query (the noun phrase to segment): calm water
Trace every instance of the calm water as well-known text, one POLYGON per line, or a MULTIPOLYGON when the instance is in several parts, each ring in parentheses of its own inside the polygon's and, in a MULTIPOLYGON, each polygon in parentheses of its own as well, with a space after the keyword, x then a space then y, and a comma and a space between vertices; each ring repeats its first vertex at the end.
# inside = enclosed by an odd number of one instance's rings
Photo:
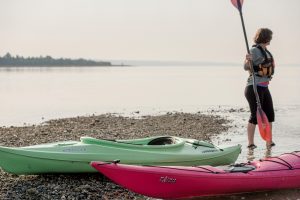
MULTIPOLYGON (((48 119, 92 114, 113 113, 130 114, 140 110, 140 115, 149 114, 157 114, 169 111, 195 112, 218 108, 224 111, 220 113, 234 120, 237 127, 219 138, 214 139, 216 143, 227 144, 240 143, 246 145, 245 127, 249 112, 235 113, 225 112, 231 108, 247 108, 247 103, 243 94, 247 73, 238 67, 229 67, 211 66, 209 67, 133 67, 95 68, 91 67, 73 68, 18 68, 12 69, 0 68, 0 125, 23 125, 23 123, 39 123, 48 119)), ((277 145, 270 154, 275 154, 299 149, 300 137, 300 67, 283 67, 276 69, 276 75, 270 86, 276 110, 276 122, 274 126, 274 139, 277 145)), ((256 133, 259 147, 253 155, 247 156, 248 152, 244 146, 241 161, 247 157, 258 157, 266 153, 264 146, 256 133)))

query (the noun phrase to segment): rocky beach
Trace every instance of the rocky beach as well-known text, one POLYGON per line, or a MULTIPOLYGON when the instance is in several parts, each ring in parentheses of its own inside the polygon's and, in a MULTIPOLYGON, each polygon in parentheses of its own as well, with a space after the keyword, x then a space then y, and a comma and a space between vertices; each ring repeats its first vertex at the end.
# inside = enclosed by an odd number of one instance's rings
MULTIPOLYGON (((230 130, 232 122, 224 117, 213 114, 203 114, 199 112, 194 114, 188 113, 174 112, 156 116, 127 117, 111 114, 84 116, 52 120, 43 123, 39 125, 34 125, 19 127, 0 127, 0 144, 4 146, 23 146, 69 140, 79 140, 81 136, 88 136, 97 138, 118 139, 129 139, 160 135, 169 135, 196 139, 210 141, 212 137, 230 130)), ((35 175, 19 176, 6 173, 0 169, 0 199, 6 200, 11 199, 70 199, 74 200, 81 199, 149 199, 147 197, 133 193, 115 184, 106 178, 99 174, 75 174, 35 175)), ((271 199, 275 200, 284 199, 300 199, 300 190, 288 190, 286 191, 279 191, 237 195, 222 197, 215 197, 197 198, 200 199, 271 199)))

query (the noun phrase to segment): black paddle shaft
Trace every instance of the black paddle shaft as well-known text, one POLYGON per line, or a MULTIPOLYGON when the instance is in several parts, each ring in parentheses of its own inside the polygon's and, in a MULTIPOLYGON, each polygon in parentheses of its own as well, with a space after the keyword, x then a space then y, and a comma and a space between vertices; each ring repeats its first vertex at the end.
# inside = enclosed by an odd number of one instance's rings
MULTIPOLYGON (((250 70, 252 75, 253 85, 253 89, 255 94, 257 105, 260 109, 261 107, 261 105, 257 90, 256 80, 255 79, 254 70, 252 60, 250 60, 250 70)), ((247 53, 250 54, 249 46, 246 32, 243 16, 241 6, 242 8, 240 0, 237 0, 238 5, 239 9, 238 9, 239 11, 242 24, 244 36, 247 50, 247 53)))

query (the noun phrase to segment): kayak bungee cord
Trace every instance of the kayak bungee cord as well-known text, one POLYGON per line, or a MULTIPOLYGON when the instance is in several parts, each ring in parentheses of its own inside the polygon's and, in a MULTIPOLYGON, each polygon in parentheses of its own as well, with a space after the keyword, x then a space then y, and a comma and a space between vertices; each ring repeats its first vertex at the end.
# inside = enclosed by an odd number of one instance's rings
POLYGON ((268 157, 271 158, 278 159, 284 162, 284 163, 278 161, 272 160, 267 159, 269 158, 265 159, 260 159, 261 162, 265 161, 272 162, 276 163, 281 164, 289 168, 290 169, 294 169, 292 165, 283 159, 278 157, 268 157))
POLYGON ((217 174, 220 173, 206 168, 205 167, 197 166, 196 166, 194 167, 206 170, 211 173, 217 174))
POLYGON ((210 148, 215 148, 221 150, 219 151, 224 151, 224 150, 216 146, 212 145, 211 146, 202 144, 199 143, 199 141, 198 139, 196 144, 196 142, 185 141, 186 143, 191 144, 196 147, 193 148, 197 149, 197 147, 202 146, 210 148))
POLYGON ((111 161, 106 161, 100 164, 96 164, 100 166, 103 165, 115 164, 120 163, 120 160, 115 160, 111 161))
POLYGON ((211 174, 211 173, 215 174, 219 174, 226 173, 225 171, 223 172, 221 172, 213 171, 204 167, 198 166, 192 166, 195 168, 200 168, 208 171, 201 171, 190 169, 185 169, 173 167, 165 166, 161 166, 147 165, 143 165, 141 166, 147 167, 160 168, 167 169, 171 169, 185 171, 197 172, 202 173, 207 173, 211 174))
POLYGON ((299 158, 300 158, 300 156, 295 153, 299 152, 300 151, 295 151, 291 153, 285 153, 281 155, 283 155, 287 154, 288 155, 293 155, 299 158))
POLYGON ((298 168, 294 168, 290 163, 285 160, 281 158, 280 157, 280 156, 285 155, 292 155, 297 157, 300 158, 300 156, 296 153, 299 153, 300 151, 293 151, 295 152, 288 153, 284 153, 279 156, 275 157, 270 157, 263 159, 258 160, 261 162, 263 162, 264 161, 277 163, 285 166, 289 168, 290 170, 295 169, 300 169, 298 168), (273 160, 269 160, 272 159, 277 159, 283 161, 281 162, 273 160), (283 162, 285 163, 282 163, 283 162))

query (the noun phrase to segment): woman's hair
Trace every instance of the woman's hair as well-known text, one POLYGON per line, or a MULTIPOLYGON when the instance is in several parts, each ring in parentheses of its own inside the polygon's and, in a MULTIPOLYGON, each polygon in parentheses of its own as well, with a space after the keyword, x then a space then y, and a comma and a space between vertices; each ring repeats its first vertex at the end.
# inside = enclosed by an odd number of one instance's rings
POLYGON ((271 41, 273 32, 270 29, 266 28, 261 28, 259 29, 258 29, 255 35, 254 40, 254 41, 256 44, 267 43, 271 41))

